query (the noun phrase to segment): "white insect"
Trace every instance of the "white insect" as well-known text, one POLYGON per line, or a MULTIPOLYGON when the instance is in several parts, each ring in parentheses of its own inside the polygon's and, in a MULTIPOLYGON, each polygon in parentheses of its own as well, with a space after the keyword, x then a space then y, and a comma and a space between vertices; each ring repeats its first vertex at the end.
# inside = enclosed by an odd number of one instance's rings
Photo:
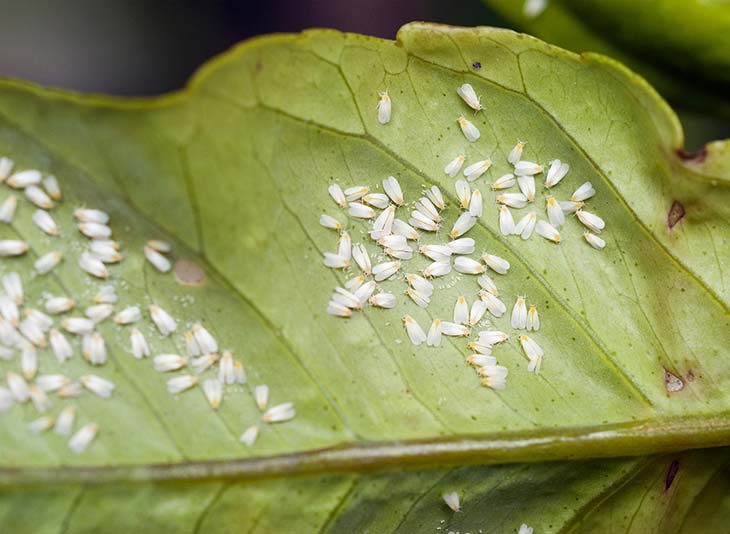
POLYGON ((523 330, 527 328, 527 309, 524 296, 518 296, 514 305, 511 316, 511 327, 515 329, 521 329, 523 330))
POLYGON ((490 268, 496 272, 503 275, 507 274, 510 267, 510 263, 506 260, 498 256, 486 253, 480 258, 486 263, 486 265, 490 268))
POLYGON ((477 96, 475 91, 470 83, 466 83, 457 88, 456 92, 464 101, 468 106, 477 112, 483 110, 484 108, 480 101, 480 97, 477 96))
POLYGON ((382 182, 383 188, 387 195, 393 203, 401 207, 404 203, 404 198, 401 187, 397 179, 393 176, 390 176, 382 182))
POLYGON ((467 181, 459 179, 455 183, 455 188, 458 200, 462 209, 468 209, 471 197, 471 190, 469 185, 467 181))
POLYGON ((0 157, 0 182, 6 180, 12 171, 14 164, 13 160, 6 157, 0 157))
POLYGON ((370 297, 368 301, 371 305, 382 308, 390 309, 395 307, 397 305, 397 301, 396 296, 390 293, 379 293, 370 297))
POLYGON ((437 245, 431 244, 429 245, 424 245, 419 248, 419 252, 430 259, 434 261, 448 262, 452 253, 451 249, 446 245, 437 245))
POLYGON ((235 372, 235 362, 230 351, 224 351, 219 364, 219 379, 222 383, 230 385, 235 383, 236 379, 235 372))
POLYGON ((391 121, 392 109, 392 102, 387 90, 386 91, 380 92, 378 94, 380 98, 377 108, 378 108, 378 121, 382 124, 386 124, 391 121))
POLYGON ((515 163, 515 170, 514 174, 517 176, 541 174, 544 170, 543 166, 536 163, 522 160, 515 163))
POLYGON ((445 276, 451 272, 451 267, 450 263, 446 262, 434 262, 429 265, 422 271, 424 276, 430 278, 445 276))
POLYGON ((535 212, 530 212, 523 217, 514 227, 514 235, 520 235, 523 240, 529 239, 533 232, 537 221, 537 216, 535 212))
POLYGON ((112 245, 113 241, 105 240, 95 240, 90 243, 89 248, 93 255, 104 263, 116 263, 122 260, 123 256, 119 253, 117 248, 112 245))
POLYGON ((93 209, 79 208, 74 211, 74 217, 81 223, 94 223, 106 225, 109 221, 109 215, 101 210, 93 209))
POLYGON ((387 279, 394 275, 401 267, 401 261, 393 261, 391 262, 386 262, 378 264, 372 267, 372 271, 375 281, 379 282, 387 279))
POLYGON ((425 295, 412 288, 408 288, 404 293, 411 298, 415 304, 422 308, 427 308, 430 303, 430 296, 425 295))
POLYGON ((107 353, 104 339, 100 333, 96 332, 93 332, 82 337, 82 354, 89 363, 93 365, 102 365, 106 363, 107 357, 107 353))
POLYGON ((351 202, 360 199, 370 192, 369 187, 357 185, 358 186, 353 186, 346 189, 344 191, 345 196, 348 202, 351 202))
POLYGON ((606 242, 600 237, 590 232, 584 232, 582 235, 587 242, 594 248, 598 250, 602 250, 606 246, 606 242))
POLYGON ((36 210, 32 217, 33 222, 45 233, 52 236, 57 236, 59 233, 59 231, 55 221, 47 211, 41 210, 36 210))
POLYGON ((505 174, 497 179, 497 180, 490 185, 493 190, 501 190, 509 188, 515 185, 516 181, 514 174, 505 174))
POLYGON ((486 267, 481 263, 471 258, 464 256, 460 256, 455 259, 454 264, 454 270, 460 273, 465 274, 472 274, 472 275, 485 273, 486 267))
POLYGON ((561 208, 565 214, 571 214, 584 207, 585 203, 581 201, 578 202, 570 200, 571 201, 560 201, 561 208))
POLYGON ((20 276, 14 271, 3 276, 1 280, 3 288, 8 297, 12 298, 17 304, 22 304, 24 300, 24 295, 22 283, 20 276))
POLYGON ((162 335, 166 336, 173 332, 177 329, 177 324, 175 321, 167 312, 157 305, 149 305, 149 312, 152 320, 155 324, 162 335))
POLYGON ((259 430, 258 426, 254 425, 246 429, 242 435, 240 436, 239 441, 250 447, 254 444, 258 436, 259 430))
POLYGON ((503 235, 511 235, 516 233, 515 228, 515 222, 512 213, 506 205, 502 205, 500 209, 499 219, 499 223, 500 231, 503 235))
POLYGON ((13 220, 17 206, 17 197, 14 195, 10 195, 0 206, 0 221, 5 223, 10 224, 13 220))
POLYGON ((462 116, 457 119, 457 121, 464 135, 468 141, 473 142, 477 141, 480 137, 480 133, 476 126, 464 117, 462 116))
POLYGON ((472 193, 470 202, 469 207, 469 214, 477 218, 482 216, 483 212, 483 200, 481 192, 478 190, 474 190, 472 193))
POLYGON ((485 377, 481 380, 483 385, 492 389, 500 390, 504 390, 506 386, 506 381, 508 370, 506 367, 498 365, 485 365, 480 368, 479 371, 480 376, 485 377))
POLYGON ((445 207, 445 201, 442 193, 438 186, 434 185, 425 191, 426 196, 431 202, 439 210, 443 210, 445 207))
POLYGON ((576 215, 582 224, 592 231, 596 233, 600 233, 605 227, 605 223, 603 219, 596 215, 586 211, 582 210, 577 210, 576 215))
POLYGON ((541 348, 533 339, 526 335, 519 336, 519 340, 523 350, 529 361, 528 371, 531 372, 539 373, 544 352, 541 348))
POLYGON ((477 218, 473 216, 468 212, 464 212, 459 216, 455 222, 453 227, 449 234, 452 239, 455 239, 462 236, 467 232, 476 224, 477 218))
POLYGON ((70 383, 70 379, 61 374, 53 374, 49 375, 41 375, 36 377, 35 384, 42 390, 47 393, 51 393, 56 391, 66 385, 70 383))
POLYGON ((336 184, 331 184, 328 188, 328 192, 338 206, 342 208, 347 208, 347 200, 343 191, 339 185, 335 183, 336 184))
POLYGON ((565 215, 562 209, 559 204, 553 196, 549 196, 546 201, 546 207, 549 221, 555 228, 559 228, 561 226, 565 224, 565 215))
MULTIPOLYGON (((533 527, 529 527, 529 526, 523 523, 519 528, 518 534, 533 534, 533 527)), ((546 6, 547 4, 547 0, 527 0, 527 3, 541 3, 546 6)))
POLYGON ((465 154, 459 154, 444 167, 444 173, 453 178, 458 174, 464 164, 465 158, 465 154))
POLYGON ((477 280, 478 283, 481 288, 493 294, 494 295, 498 296, 498 288, 490 277, 486 274, 482 274, 477 280))
POLYGON ((463 174, 469 182, 474 182, 486 172, 492 165, 492 161, 488 159, 485 159, 472 164, 468 166, 464 169, 463 174))
POLYGON ((144 253, 147 260, 159 271, 163 273, 169 272, 171 268, 171 263, 168 258, 153 248, 148 245, 144 247, 144 253))
POLYGON ((64 319, 61 324, 64 329, 70 333, 83 336, 91 333, 95 327, 95 323, 90 319, 83 317, 69 317, 71 318, 64 319))
POLYGON ((61 200, 62 196, 59 184, 57 179, 55 175, 48 175, 42 182, 44 188, 50 197, 54 200, 61 200))
POLYGON ((29 170, 20 171, 13 174, 6 181, 7 185, 16 189, 22 189, 32 185, 41 183, 42 177, 40 171, 33 169, 27 169, 29 170))
POLYGON ((527 205, 528 201, 527 197, 521 193, 505 193, 497 196, 497 202, 504 205, 517 209, 523 208, 527 205))
POLYGON ((535 229, 536 233, 542 237, 548 240, 552 241, 556 243, 560 243, 561 237, 559 232, 556 228, 546 221, 542 220, 538 220, 536 224, 535 229))
POLYGON ((5 257, 21 255, 28 251, 29 246, 25 242, 16 240, 0 240, 0 257, 5 257))
POLYGON ((364 204, 356 202, 350 202, 348 210, 349 215, 357 218, 370 219, 374 219, 376 215, 375 211, 370 207, 364 204))
POLYGON ((214 378, 212 379, 207 379, 203 381, 202 386, 203 391, 206 398, 211 407, 215 410, 219 408, 222 400, 223 392, 221 383, 218 379, 214 378))
POLYGON ((547 173, 545 184, 545 188, 551 188, 558 184, 565 176, 569 170, 569 166, 567 163, 563 163, 558 159, 557 159, 550 162, 550 167, 547 173))
POLYGON ((68 436, 72 431, 76 413, 76 408, 73 406, 66 406, 59 414, 56 420, 54 431, 57 434, 61 436, 68 436))
POLYGON ((530 305, 527 315, 527 331, 535 331, 539 330, 540 326, 539 316, 537 309, 535 305, 530 305))
POLYGON ((381 209, 385 209, 390 203, 389 198, 386 194, 380 193, 368 193, 361 198, 366 203, 374 207, 381 209))
POLYGON ((486 305, 489 312, 494 316, 498 318, 502 316, 506 311, 506 306, 497 296, 490 292, 482 289, 479 293, 480 298, 486 305))
POLYGON ((99 428, 96 423, 88 423, 76 432, 70 439, 68 443, 69 448, 75 453, 79 454, 85 451, 97 435, 99 428))
POLYGON ((461 238, 450 241, 447 245, 453 254, 458 254, 460 255, 473 253, 475 249, 475 243, 474 239, 470 238, 461 238))
POLYGON ((475 300, 471 307, 469 315, 469 325, 473 326, 480 322, 487 310, 486 304, 481 300, 475 300))
POLYGON ((121 325, 125 325, 134 323, 142 319, 140 308, 137 306, 129 306, 120 312, 116 314, 114 318, 114 322, 121 325))
POLYGON ((105 398, 110 398, 116 386, 110 381, 96 375, 83 375, 79 380, 83 387, 100 397, 105 398))
POLYGON ((405 315, 402 319, 407 333, 412 344, 416 346, 420 345, 427 340, 427 337, 423 330, 413 317, 409 315, 405 315))
POLYGON ((450 492, 448 493, 443 493, 442 497, 447 506, 454 512, 460 512, 460 502, 459 495, 455 492, 450 492))
POLYGON ((527 198, 528 202, 531 202, 535 200, 536 186, 534 176, 530 175, 522 175, 517 178, 519 188, 523 195, 527 198))
POLYGON ((53 352, 59 362, 62 363, 73 355, 73 350, 69 342, 61 332, 55 329, 51 329, 49 333, 49 341, 53 352))
POLYGON ((113 312, 113 305, 109 304, 98 304, 88 307, 85 311, 85 315, 96 323, 101 322, 110 316, 113 312))
POLYGON ((349 308, 331 300, 328 304, 326 311, 327 314, 338 317, 350 318, 352 316, 352 312, 349 308))
POLYGON ((296 412, 291 402, 286 402, 269 408, 262 416, 262 421, 268 424, 284 422, 291 420, 296 416, 296 412))
POLYGON ((585 182, 575 191, 571 197, 571 200, 575 202, 582 202, 594 196, 596 192, 591 183, 592 182, 585 182))
POLYGON ((80 256, 78 262, 79 267, 84 271, 93 276, 104 280, 110 276, 110 272, 102 261, 88 252, 83 252, 80 256))
POLYGON ((30 433, 35 434, 39 434, 44 432, 50 429, 54 426, 54 420, 52 417, 44 416, 28 424, 28 429, 30 433))
POLYGON ((170 253, 172 250, 172 246, 170 243, 157 239, 147 240, 147 245, 153 249, 161 253, 170 253))
POLYGON ((269 395, 269 387, 266 385, 259 385, 255 387, 254 394, 255 399, 257 406, 261 411, 265 411, 268 407, 269 395))
POLYGON ((524 146, 528 143, 518 140, 517 144, 513 147, 509 153, 508 158, 508 162, 514 166, 520 161, 522 157, 524 146))
POLYGON ((21 403, 26 402, 29 398, 29 388, 27 383, 23 377, 9 370, 6 374, 6 383, 16 402, 21 403))
POLYGON ((112 236, 112 231, 110 227, 104 224, 93 222, 83 222, 78 224, 78 230, 87 237, 91 239, 108 239, 112 236))
POLYGON ((351 260, 352 243, 351 238, 348 232, 342 230, 338 243, 338 248, 337 255, 346 259, 347 260, 351 260))
POLYGON ((183 375, 172 378, 167 381, 167 387, 168 391, 172 394, 177 394, 185 391, 195 386, 198 382, 198 377, 193 375, 183 375))
POLYGON ((218 354, 207 354, 199 357, 194 358, 190 361, 190 365, 196 374, 200 374, 206 370, 214 365, 218 360, 218 354))
POLYGON ((428 346, 440 347, 441 343, 441 321, 438 319, 434 319, 429 329, 427 336, 426 342, 428 346))
POLYGON ((469 324, 469 307, 465 297, 463 296, 458 296, 456 302, 453 314, 453 319, 454 323, 465 324, 469 324))
POLYGON ((140 359, 146 357, 150 355, 150 350, 146 340, 143 334, 136 328, 132 328, 130 332, 130 339, 131 349, 132 353, 135 358, 140 359))
POLYGON ((487 331, 480 331, 478 334, 480 343, 492 345, 502 343, 508 340, 510 336, 506 333, 501 331, 495 330, 489 330, 487 331))
POLYGON ((326 228, 333 229, 339 232, 343 228, 342 224, 335 218, 326 214, 322 214, 319 221, 320 225, 326 228))
POLYGON ((350 265, 350 261, 346 258, 342 257, 335 253, 325 252, 324 255, 324 265, 331 268, 344 269, 348 268, 350 265))

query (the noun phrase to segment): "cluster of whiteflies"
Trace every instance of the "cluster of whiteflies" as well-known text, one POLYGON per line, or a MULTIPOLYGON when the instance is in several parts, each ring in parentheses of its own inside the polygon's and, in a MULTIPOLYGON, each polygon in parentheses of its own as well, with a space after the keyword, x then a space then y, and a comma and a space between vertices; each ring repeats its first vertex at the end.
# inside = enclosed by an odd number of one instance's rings
MULTIPOLYGON (((84 451, 98 434, 99 425, 91 421, 72 434, 77 416, 77 407, 72 405, 62 408, 55 417, 47 415, 53 408, 53 394, 60 400, 74 399, 88 391, 102 398, 111 398, 116 384, 94 373, 72 378, 61 373, 40 374, 44 352, 49 349, 61 365, 74 356, 74 338, 78 338, 84 360, 93 367, 105 366, 109 355, 106 342, 98 327, 108 319, 121 328, 129 328, 130 353, 137 359, 148 357, 152 352, 145 336, 135 325, 144 319, 140 306, 132 305, 116 310, 117 297, 115 287, 110 284, 102 286, 82 314, 74 315, 78 300, 74 295, 43 293, 44 312, 27 306, 21 275, 15 271, 1 277, 4 294, 0 294, 0 359, 14 361, 18 352, 20 369, 6 372, 6 386, 0 386, 0 413, 7 412, 16 404, 31 403, 42 417, 29 423, 29 430, 36 435, 51 429, 61 436, 70 436, 68 446, 77 453, 84 451)), ((247 383, 243 363, 235 359, 230 351, 223 351, 219 358, 217 341, 201 324, 197 323, 183 335, 186 357, 175 354, 159 354, 154 357, 154 368, 161 373, 189 369, 193 372, 173 377, 167 381, 167 390, 176 395, 199 384, 206 399, 214 410, 222 403, 224 385, 247 383), (217 375, 202 380, 201 374, 210 369, 217 375)), ((107 280, 112 276, 107 265, 122 262, 121 247, 112 237, 108 214, 100 210, 83 207, 74 211, 78 231, 89 239, 77 262, 81 270, 96 278, 107 280)), ((44 176, 38 170, 25 170, 12 174, 13 162, 7 158, 0 158, 0 179, 13 189, 23 189, 28 200, 39 208, 31 218, 42 232, 55 238, 60 235, 59 227, 49 212, 61 198, 60 186, 54 176, 44 176)), ((265 423, 275 423, 292 419, 296 413, 291 402, 269 407, 268 386, 260 385, 255 388, 254 396, 265 423)), ((164 273, 170 271, 171 244, 158 240, 149 240, 144 247, 145 258, 158 270, 164 273)), ((148 307, 149 318, 163 338, 178 330, 177 321, 160 306, 153 304, 148 307)), ((40 255, 33 268, 38 275, 47 275, 63 259, 59 250, 40 255)), ((12 226, 18 203, 16 195, 10 194, 0 206, 0 221, 12 226)), ((23 255, 31 247, 23 241, 0 241, 0 257, 23 255)), ((252 446, 259 432, 255 424, 243 433, 240 440, 252 446)))
MULTIPOLYGON (((353 243, 349 234, 338 219, 329 215, 321 215, 320 225, 339 232, 338 251, 324 253, 324 264, 330 268, 348 270, 356 265, 361 272, 335 289, 326 310, 331 315, 347 318, 367 305, 382 308, 394 308, 397 304, 396 295, 379 290, 378 283, 397 277, 404 263, 418 253, 432 261, 420 273, 405 273, 402 277, 406 284, 404 292, 420 308, 428 308, 435 289, 431 279, 448 275, 453 270, 461 274, 479 275, 477 297, 470 307, 465 296, 458 297, 454 310, 453 321, 434 319, 427 333, 411 315, 405 315, 402 321, 412 345, 440 346, 442 336, 469 337, 488 311, 495 318, 501 317, 508 309, 500 299, 497 287, 487 271, 506 276, 510 267, 509 261, 494 254, 484 253, 477 260, 468 256, 475 252, 475 241, 462 235, 472 229, 482 211, 466 211, 459 216, 450 233, 452 241, 442 244, 422 244, 415 249, 410 243, 422 240, 419 231, 436 233, 443 222, 441 214, 446 205, 441 191, 435 186, 428 189, 415 203, 408 222, 396 218, 397 210, 406 204, 397 178, 390 176, 382 182, 384 194, 373 192, 366 186, 354 186, 343 190, 337 183, 328 187, 331 198, 352 217, 372 221, 368 236, 379 246, 386 261, 374 264, 364 243, 353 243)), ((506 341, 510 336, 498 331, 482 331, 468 347, 476 353, 469 356, 468 363, 476 367, 484 385, 496 389, 504 389, 508 369, 498 364, 492 353, 493 345, 506 341)), ((539 320, 536 305, 527 308, 524 297, 518 297, 513 310, 512 328, 526 330, 539 330, 539 320)), ((520 336, 521 345, 529 361, 529 371, 539 372, 543 351, 529 336, 520 336)))
MULTIPOLYGON (((383 308, 396 308, 397 296, 379 289, 378 283, 399 276, 404 264, 418 253, 432 261, 420 274, 406 272, 403 277, 407 285, 404 293, 420 307, 428 308, 434 293, 433 278, 446 276, 453 270, 461 274, 478 275, 479 291, 470 307, 465 296, 457 298, 453 321, 434 319, 427 334, 413 317, 405 315, 403 322, 410 341, 415 345, 440 346, 441 336, 469 337, 487 312, 497 319, 508 310, 488 272, 506 275, 510 267, 508 260, 485 251, 478 259, 469 256, 475 252, 475 240, 464 236, 484 214, 484 198, 476 183, 492 166, 492 160, 486 159, 468 164, 463 170, 464 179, 455 181, 455 199, 461 211, 449 232, 450 242, 427 244, 421 242, 421 232, 436 234, 441 230, 446 203, 442 191, 436 186, 429 187, 415 203, 407 221, 397 217, 397 210, 406 206, 402 188, 393 175, 382 181, 383 192, 372 191, 368 186, 358 185, 342 189, 336 182, 327 189, 334 202, 351 217, 372 222, 368 235, 382 250, 384 260, 374 264, 364 243, 354 243, 340 220, 327 214, 320 215, 320 225, 339 232, 338 250, 324 253, 324 265, 334 269, 348 270, 355 264, 361 272, 334 290, 327 307, 327 314, 347 318, 367 305, 383 308)), ((570 170, 569 165, 559 160, 552 160, 546 173, 543 165, 522 159, 525 143, 519 141, 506 157, 514 172, 502 176, 491 184, 499 205, 499 232, 505 236, 518 235, 525 241, 535 233, 557 244, 561 241, 560 228, 565 224, 567 215, 574 214, 588 230, 583 235, 587 243, 597 249, 605 248, 605 241, 598 236, 606 225, 601 218, 585 210, 585 203, 597 193, 590 182, 583 183, 566 201, 558 201, 551 195, 546 198, 546 219, 540 219, 535 211, 530 211, 516 222, 512 211, 525 208, 536 200, 536 176, 545 173, 545 187, 549 192, 562 181, 570 170), (516 185, 520 192, 506 191, 516 185)), ((493 345, 508 340, 508 334, 495 330, 484 330, 468 345, 474 352, 467 361, 477 367, 485 385, 498 389, 504 388, 508 369, 498 365, 492 354, 493 345)), ((534 304, 528 308, 524 297, 517 297, 511 317, 511 327, 517 330, 538 330, 540 326, 537 308, 534 304)), ((521 347, 529 362, 528 371, 539 372, 544 354, 540 346, 529 335, 518 336, 521 347)), ((455 92, 475 113, 484 109, 471 84, 464 84, 455 92)), ((387 92, 380 93, 378 116, 380 124, 391 122, 392 102, 387 92)), ((481 137, 479 129, 462 115, 457 121, 466 139, 474 143, 481 137)), ((461 153, 444 167, 444 172, 452 178, 461 173, 467 158, 461 153)))

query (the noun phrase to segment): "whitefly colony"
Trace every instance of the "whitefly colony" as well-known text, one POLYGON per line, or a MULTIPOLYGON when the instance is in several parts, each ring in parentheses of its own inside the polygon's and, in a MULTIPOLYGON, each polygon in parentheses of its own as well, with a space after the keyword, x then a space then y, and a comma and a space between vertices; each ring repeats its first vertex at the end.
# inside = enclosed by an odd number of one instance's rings
MULTIPOLYGON (((111 322, 129 337, 128 353, 141 362, 152 356, 152 366, 157 372, 174 374, 167 382, 167 390, 174 396, 198 387, 213 411, 220 407, 227 387, 247 383, 247 378, 243 363, 227 350, 219 350, 219 344, 210 331, 199 322, 194 323, 179 338, 180 354, 159 353, 155 351, 155 341, 144 335, 141 327, 149 320, 160 334, 159 340, 177 335, 179 324, 171 312, 154 303, 143 310, 138 304, 117 309, 118 291, 124 289, 124 284, 114 284, 113 265, 123 263, 122 244, 113 239, 110 217, 105 211, 79 206, 73 213, 77 229, 87 239, 76 260, 79 269, 101 283, 91 302, 82 303, 79 295, 45 293, 39 304, 45 311, 34 308, 24 295, 23 282, 39 276, 55 277, 54 269, 65 259, 60 250, 32 250, 37 259, 28 273, 13 270, 12 258, 24 255, 32 249, 25 240, 0 240, 0 256, 3 260, 1 281, 3 292, 0 296, 0 358, 11 365, 5 375, 5 385, 0 385, 0 414, 11 410, 18 405, 30 403, 37 416, 27 424, 28 432, 39 436, 51 430, 66 440, 69 448, 79 454, 89 447, 101 430, 98 422, 84 419, 84 415, 73 401, 82 395, 93 395, 102 401, 113 397, 116 386, 112 380, 101 375, 109 357, 106 340, 97 327, 104 322, 111 322), (53 357, 63 366, 79 352, 90 370, 77 376, 63 373, 43 374, 44 362, 53 357)), ((35 211, 31 219, 40 232, 54 239, 70 238, 70 233, 64 234, 63 222, 53 218, 54 206, 63 200, 58 179, 34 169, 14 170, 15 162, 3 156, 0 160, 0 179, 11 193, 0 204, 0 222, 12 226, 22 193, 35 211)), ((257 385, 252 392, 256 405, 261 412, 261 422, 268 424, 290 421, 296 414, 293 404, 287 401, 270 407, 268 385, 257 385)), ((153 239, 146 243, 143 252, 148 262, 161 273, 170 273, 172 246, 165 241, 153 239)), ((241 443, 253 446, 259 433, 259 424, 251 424, 240 436, 241 443)))

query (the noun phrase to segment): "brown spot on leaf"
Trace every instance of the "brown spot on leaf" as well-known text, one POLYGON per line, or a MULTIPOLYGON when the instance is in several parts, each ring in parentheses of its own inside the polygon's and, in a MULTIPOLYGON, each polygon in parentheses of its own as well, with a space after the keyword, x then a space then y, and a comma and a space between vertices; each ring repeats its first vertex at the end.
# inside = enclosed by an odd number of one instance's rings
POLYGON ((685 385, 683 381, 679 377, 675 375, 665 368, 664 373, 665 387, 667 392, 672 393, 678 392, 684 389, 685 385))
POLYGON ((672 205, 668 213, 667 220, 667 224, 669 229, 671 230, 684 218, 685 214, 685 210, 683 204, 676 200, 672 204, 672 205))
POLYGON ((680 159, 686 163, 697 164, 702 164, 705 160, 707 156, 707 149, 705 145, 696 152, 691 153, 682 148, 677 150, 676 153, 680 159))
POLYGON ((192 286, 200 286, 204 284, 206 280, 206 276, 204 271, 198 264, 188 260, 183 259, 176 262, 173 268, 173 270, 176 280, 183 285, 192 286))
POLYGON ((669 490, 678 472, 680 465, 678 460, 673 460, 669 465, 665 479, 665 491, 669 490))
POLYGON ((692 370, 688 370, 686 375, 685 376, 686 381, 689 382, 693 382, 695 378, 695 376, 692 370))

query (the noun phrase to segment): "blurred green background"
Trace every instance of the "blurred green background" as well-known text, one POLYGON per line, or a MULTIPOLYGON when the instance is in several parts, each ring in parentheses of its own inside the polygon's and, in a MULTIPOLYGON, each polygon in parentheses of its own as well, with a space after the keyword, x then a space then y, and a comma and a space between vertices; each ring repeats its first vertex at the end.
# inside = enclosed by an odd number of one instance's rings
MULTIPOLYGON (((298 31, 312 27, 326 27, 392 39, 401 25, 409 21, 422 20, 465 26, 486 25, 513 27, 479 0, 310 0, 269 0, 247 1, 221 0, 200 1, 124 0, 0 0, 0 75, 78 91, 132 96, 158 94, 182 87, 191 74, 206 60, 244 39, 265 33, 298 31)), ((692 152, 711 139, 730 137, 730 123, 701 112, 677 109, 687 133, 687 149, 692 152)))

